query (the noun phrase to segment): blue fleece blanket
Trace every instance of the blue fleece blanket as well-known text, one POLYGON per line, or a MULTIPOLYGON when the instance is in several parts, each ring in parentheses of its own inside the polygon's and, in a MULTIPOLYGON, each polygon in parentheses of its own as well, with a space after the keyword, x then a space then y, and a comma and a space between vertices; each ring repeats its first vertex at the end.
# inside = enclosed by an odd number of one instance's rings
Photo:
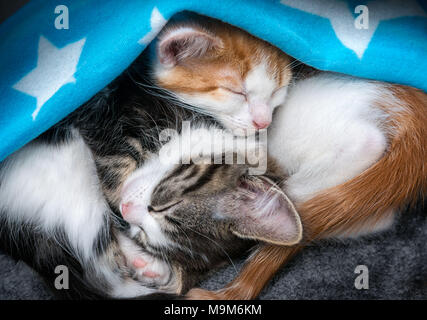
POLYGON ((187 10, 214 17, 238 26, 259 37, 272 43, 299 60, 320 69, 340 72, 362 77, 406 84, 427 90, 427 5, 421 1, 375 0, 362 3, 350 0, 270 0, 220 0, 125 0, 33 0, 0 26, 0 160, 50 127, 86 101, 123 71, 153 39, 169 18, 180 11, 187 10))

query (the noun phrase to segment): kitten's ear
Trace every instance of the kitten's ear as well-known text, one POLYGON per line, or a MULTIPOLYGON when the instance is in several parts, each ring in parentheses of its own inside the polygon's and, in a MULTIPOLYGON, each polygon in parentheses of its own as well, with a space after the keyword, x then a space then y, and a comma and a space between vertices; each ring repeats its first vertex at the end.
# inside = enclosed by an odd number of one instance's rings
POLYGON ((161 64, 171 67, 188 58, 195 57, 201 57, 211 50, 220 49, 223 45, 222 40, 218 37, 201 28, 193 26, 182 26, 178 28, 169 29, 162 33, 158 46, 158 57, 161 64))
POLYGON ((239 211, 235 214, 231 228, 233 233, 240 237, 254 239, 278 245, 292 245, 301 241, 302 237, 302 226, 300 218, 293 204, 283 191, 275 184, 265 177, 260 176, 249 179, 241 180, 238 187, 239 197, 238 203, 239 211))

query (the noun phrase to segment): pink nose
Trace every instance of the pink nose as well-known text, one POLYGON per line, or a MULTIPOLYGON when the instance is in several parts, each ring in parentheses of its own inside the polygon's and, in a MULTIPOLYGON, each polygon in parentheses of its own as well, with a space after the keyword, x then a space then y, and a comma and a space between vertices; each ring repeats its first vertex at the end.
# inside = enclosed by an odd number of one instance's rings
POLYGON ((267 128, 270 124, 272 122, 268 121, 257 121, 259 122, 253 121, 253 124, 256 129, 262 129, 267 128))
POLYGON ((262 102, 258 100, 254 100, 256 101, 251 101, 249 104, 249 111, 251 115, 253 125, 257 130, 267 128, 270 124, 272 120, 272 113, 269 106, 265 103, 262 102))
POLYGON ((132 203, 130 202, 126 203, 122 203, 121 206, 121 212, 123 217, 124 217, 129 214, 130 210, 131 212, 132 203))

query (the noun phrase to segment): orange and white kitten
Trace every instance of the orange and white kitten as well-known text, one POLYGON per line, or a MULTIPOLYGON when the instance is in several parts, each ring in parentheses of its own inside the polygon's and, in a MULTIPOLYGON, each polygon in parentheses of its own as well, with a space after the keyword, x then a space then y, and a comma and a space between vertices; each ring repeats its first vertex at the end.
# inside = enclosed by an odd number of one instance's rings
POLYGON ((427 192, 427 93, 413 88, 324 72, 297 81, 290 89, 286 102, 275 114, 273 124, 268 133, 268 153, 286 174, 281 187, 295 204, 303 224, 304 238, 298 245, 288 247, 268 245, 260 247, 250 258, 238 277, 223 290, 212 292, 195 289, 190 292, 189 298, 230 299, 251 299, 256 297, 274 273, 296 253, 311 241, 328 238, 356 237, 386 229, 392 224, 396 212, 403 207, 423 200, 427 192))
POLYGON ((285 101, 288 86, 292 76, 291 67, 291 58, 275 47, 264 41, 257 38, 238 28, 214 19, 206 17, 192 16, 190 20, 183 22, 172 22, 163 29, 156 44, 156 53, 150 63, 152 67, 152 76, 157 86, 166 90, 175 97, 178 101, 191 106, 203 113, 209 114, 218 120, 225 128, 233 130, 238 129, 235 134, 246 134, 252 131, 268 127, 271 123, 273 110, 285 101))

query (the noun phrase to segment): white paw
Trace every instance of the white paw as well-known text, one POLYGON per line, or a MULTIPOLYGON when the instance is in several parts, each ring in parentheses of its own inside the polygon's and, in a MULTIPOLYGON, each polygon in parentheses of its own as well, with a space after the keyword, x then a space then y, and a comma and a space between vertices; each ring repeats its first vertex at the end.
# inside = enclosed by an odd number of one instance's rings
POLYGON ((127 266, 134 272, 133 276, 138 280, 146 284, 158 286, 162 286, 167 284, 171 277, 171 270, 168 264, 164 261, 155 257, 149 253, 146 252, 141 248, 132 240, 122 235, 120 235, 118 239, 121 250, 125 257, 127 266))
POLYGON ((138 252, 140 253, 128 255, 127 257, 129 265, 135 272, 137 279, 145 283, 152 283, 156 285, 166 285, 170 277, 170 270, 166 263, 154 257, 149 254, 142 252, 138 252))

